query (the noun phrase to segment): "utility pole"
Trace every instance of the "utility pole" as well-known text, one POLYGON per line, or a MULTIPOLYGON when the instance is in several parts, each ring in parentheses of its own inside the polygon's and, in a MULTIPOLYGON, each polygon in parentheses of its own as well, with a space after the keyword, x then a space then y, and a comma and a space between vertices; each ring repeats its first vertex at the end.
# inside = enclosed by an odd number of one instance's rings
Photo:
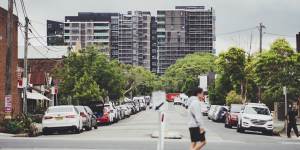
MULTIPOLYGON (((262 49, 263 35, 263 29, 266 28, 263 24, 264 23, 260 23, 259 26, 260 40, 260 45, 259 49, 260 53, 262 53, 262 49)), ((259 86, 258 89, 258 94, 259 104, 261 101, 261 86, 259 86)))
POLYGON ((13 42, 13 4, 13 0, 8 0, 8 4, 7 23, 7 30, 6 34, 7 40, 6 61, 5 82, 5 119, 11 119, 12 105, 11 107, 12 101, 11 102, 12 96, 12 60, 13 42), (6 105, 9 103, 10 103, 10 107, 6 105))
POLYGON ((27 114, 27 96, 28 80, 28 66, 27 62, 28 48, 28 44, 29 44, 28 40, 29 40, 28 36, 29 26, 28 28, 29 22, 29 21, 28 17, 25 17, 25 43, 24 48, 25 46, 24 51, 24 77, 23 82, 25 82, 23 90, 23 113, 26 114, 27 114))
POLYGON ((262 45, 263 33, 263 29, 266 28, 263 24, 264 23, 260 23, 259 26, 260 40, 260 47, 259 48, 261 54, 262 52, 262 45))

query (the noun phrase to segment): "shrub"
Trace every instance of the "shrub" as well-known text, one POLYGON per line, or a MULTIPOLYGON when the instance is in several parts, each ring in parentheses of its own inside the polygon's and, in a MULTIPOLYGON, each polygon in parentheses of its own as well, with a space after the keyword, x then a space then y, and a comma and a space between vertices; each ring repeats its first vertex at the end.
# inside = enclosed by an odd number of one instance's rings
POLYGON ((23 132, 24 127, 22 122, 20 122, 15 120, 11 120, 7 122, 5 126, 6 131, 7 133, 16 134, 23 132))
POLYGON ((237 94, 236 92, 232 90, 232 91, 229 92, 226 97, 226 103, 229 107, 231 104, 242 104, 243 102, 242 96, 237 94))

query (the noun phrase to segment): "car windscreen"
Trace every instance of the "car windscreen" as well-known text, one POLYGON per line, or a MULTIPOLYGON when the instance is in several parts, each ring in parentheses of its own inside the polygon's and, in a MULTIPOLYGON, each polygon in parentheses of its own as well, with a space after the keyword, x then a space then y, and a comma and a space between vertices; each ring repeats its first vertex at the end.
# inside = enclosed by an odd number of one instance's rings
POLYGON ((232 105, 230 111, 234 113, 239 113, 241 111, 242 105, 232 105))
POLYGON ((79 112, 86 112, 84 108, 85 107, 80 106, 76 106, 76 108, 77 108, 79 112))
POLYGON ((73 107, 53 107, 49 108, 47 112, 50 113, 61 113, 59 112, 63 113, 68 112, 73 112, 73 107))
POLYGON ((253 114, 266 115, 270 115, 270 113, 269 109, 261 107, 246 107, 244 111, 246 114, 253 114))

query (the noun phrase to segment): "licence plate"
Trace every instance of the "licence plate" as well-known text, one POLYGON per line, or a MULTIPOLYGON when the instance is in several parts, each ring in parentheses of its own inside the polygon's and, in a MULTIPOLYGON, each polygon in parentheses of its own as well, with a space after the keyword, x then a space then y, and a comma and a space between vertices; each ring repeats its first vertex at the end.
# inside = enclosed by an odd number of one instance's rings
POLYGON ((56 120, 63 120, 63 117, 55 117, 56 120))

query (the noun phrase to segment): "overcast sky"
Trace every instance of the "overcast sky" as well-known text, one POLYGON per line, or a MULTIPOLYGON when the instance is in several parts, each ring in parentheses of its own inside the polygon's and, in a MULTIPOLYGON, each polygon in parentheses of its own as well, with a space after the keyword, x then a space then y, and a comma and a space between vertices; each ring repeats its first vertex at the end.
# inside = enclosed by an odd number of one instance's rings
MULTIPOLYGON (((178 5, 202 5, 214 8, 216 13, 216 34, 217 32, 216 48, 218 53, 226 49, 230 46, 236 45, 249 50, 251 33, 253 33, 252 52, 258 50, 258 30, 254 29, 250 31, 234 33, 235 34, 222 34, 226 33, 254 27, 258 26, 259 22, 263 22, 265 24, 266 28, 265 32, 270 33, 283 35, 285 36, 276 36, 269 34, 264 34, 264 48, 268 48, 271 42, 278 37, 284 37, 291 42, 292 46, 295 47, 295 36, 297 32, 300 32, 300 0, 24 0, 29 18, 32 20, 32 23, 41 35, 46 35, 46 19, 64 21, 64 16, 71 15, 77 15, 77 13, 81 11, 100 12, 120 12, 125 13, 129 10, 149 10, 155 16, 158 9, 173 9, 178 5)), ((0 0, 0 6, 6 8, 7 8, 7 0, 0 0)), ((20 7, 18 4, 20 20, 23 24, 23 19, 20 7)), ((24 45, 20 35, 19 45, 24 45)), ((39 45, 33 41, 32 41, 35 45, 39 45)))

